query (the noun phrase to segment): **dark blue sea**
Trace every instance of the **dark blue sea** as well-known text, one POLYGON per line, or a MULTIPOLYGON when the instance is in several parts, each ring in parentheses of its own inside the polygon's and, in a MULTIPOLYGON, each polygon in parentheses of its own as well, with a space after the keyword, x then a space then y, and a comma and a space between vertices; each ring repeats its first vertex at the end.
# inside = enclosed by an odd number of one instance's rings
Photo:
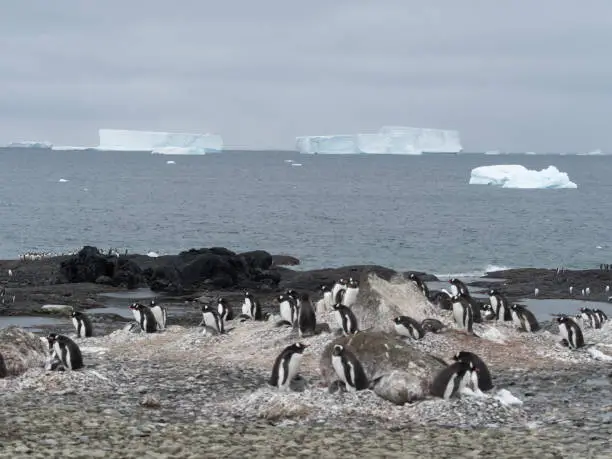
POLYGON ((0 154, 0 258, 15 258, 27 251, 67 252, 88 244, 104 248, 114 247, 132 252, 174 253, 194 247, 222 246, 237 251, 260 249, 297 256, 307 268, 373 263, 404 270, 413 269, 442 274, 455 273, 478 273, 496 267, 548 267, 589 268, 612 262, 612 157, 601 156, 436 154, 418 156, 376 155, 302 155, 286 152, 229 152, 199 156, 168 156, 137 152, 61 151, 26 149, 1 149, 0 154), (496 164, 519 164, 534 170, 553 165, 567 174, 579 189, 541 190, 506 189, 468 184, 471 168, 496 164))

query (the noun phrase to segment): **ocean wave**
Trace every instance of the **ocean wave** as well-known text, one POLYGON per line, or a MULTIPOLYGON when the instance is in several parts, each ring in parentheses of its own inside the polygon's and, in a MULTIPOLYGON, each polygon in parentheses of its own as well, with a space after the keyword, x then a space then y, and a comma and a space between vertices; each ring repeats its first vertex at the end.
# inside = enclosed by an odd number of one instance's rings
POLYGON ((462 272, 440 273, 433 273, 436 277, 441 278, 452 278, 481 277, 485 275, 489 272, 500 271, 511 269, 511 267, 489 264, 482 270, 478 270, 462 272))

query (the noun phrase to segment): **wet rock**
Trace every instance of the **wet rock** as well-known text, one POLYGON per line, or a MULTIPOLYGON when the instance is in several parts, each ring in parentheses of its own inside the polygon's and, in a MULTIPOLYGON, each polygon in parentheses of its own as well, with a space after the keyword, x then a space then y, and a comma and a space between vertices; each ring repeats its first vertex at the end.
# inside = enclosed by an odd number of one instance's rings
POLYGON ((286 255, 272 255, 272 259, 274 267, 275 266, 292 266, 299 265, 301 261, 297 258, 292 256, 286 255))
POLYGON ((5 373, 7 376, 20 374, 31 368, 41 368, 45 363, 48 352, 48 348, 41 339, 33 334, 15 326, 11 326, 0 330, 0 353, 4 359, 5 373))

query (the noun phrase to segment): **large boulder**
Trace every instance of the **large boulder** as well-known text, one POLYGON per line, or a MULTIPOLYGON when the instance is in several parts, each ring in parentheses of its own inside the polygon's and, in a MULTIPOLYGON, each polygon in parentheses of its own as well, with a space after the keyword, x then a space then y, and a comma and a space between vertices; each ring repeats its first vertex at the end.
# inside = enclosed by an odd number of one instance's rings
MULTIPOLYGON (((5 370, 5 376, 18 375, 26 371, 31 368, 39 367, 43 367, 48 354, 48 348, 40 338, 33 334, 15 326, 10 326, 0 330, 0 354, 4 362, 5 370)), ((2 373, 2 364, 0 364, 0 373, 2 373)))
POLYGON ((423 398, 429 394, 432 380, 437 373, 447 365, 441 360, 418 350, 390 333, 379 331, 362 331, 354 335, 339 337, 326 346, 323 352, 319 363, 321 374, 328 385, 339 379, 331 364, 331 353, 334 345, 339 344, 345 346, 352 351, 361 363, 369 380, 373 385, 374 392, 384 399, 396 404, 411 403, 423 398))

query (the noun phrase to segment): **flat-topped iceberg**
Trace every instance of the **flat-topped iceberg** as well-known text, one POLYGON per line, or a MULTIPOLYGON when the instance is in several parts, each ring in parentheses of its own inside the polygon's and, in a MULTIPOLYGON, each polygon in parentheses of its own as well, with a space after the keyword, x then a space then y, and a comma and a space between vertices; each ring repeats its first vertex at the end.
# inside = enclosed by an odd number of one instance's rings
POLYGON ((148 151, 160 154, 204 154, 210 152, 221 152, 223 148, 223 141, 220 135, 212 134, 177 133, 146 131, 103 129, 99 129, 99 145, 97 149, 101 150, 124 151, 148 151))
POLYGON ((577 188, 577 184, 571 181, 567 173, 561 172, 553 165, 539 171, 528 169, 521 165, 494 165, 492 166, 483 166, 472 169, 469 184, 495 185, 504 188, 537 189, 573 189, 577 188))
POLYGON ((6 147, 13 148, 28 148, 47 149, 51 149, 53 146, 51 142, 43 141, 19 141, 15 142, 10 142, 6 147))

